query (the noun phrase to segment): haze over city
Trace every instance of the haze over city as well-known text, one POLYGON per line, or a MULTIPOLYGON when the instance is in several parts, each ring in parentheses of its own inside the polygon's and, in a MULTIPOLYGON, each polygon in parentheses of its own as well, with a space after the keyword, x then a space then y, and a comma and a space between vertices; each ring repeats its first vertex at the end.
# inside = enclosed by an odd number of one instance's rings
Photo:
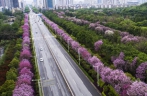
POLYGON ((0 96, 147 96, 147 0, 82 0, 0 0, 0 96))

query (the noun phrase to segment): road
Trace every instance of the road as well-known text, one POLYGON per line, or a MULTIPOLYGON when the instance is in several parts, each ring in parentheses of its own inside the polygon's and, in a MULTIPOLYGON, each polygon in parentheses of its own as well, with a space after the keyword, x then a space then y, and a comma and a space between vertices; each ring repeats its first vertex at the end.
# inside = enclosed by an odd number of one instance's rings
POLYGON ((47 87, 43 87, 43 92, 44 96, 71 96, 71 94, 68 89, 63 78, 56 65, 54 60, 53 59, 47 46, 46 43, 45 43, 39 28, 38 27, 37 23, 35 23, 36 21, 36 19, 31 19, 30 22, 34 44, 38 65, 39 70, 41 79, 42 79, 41 82, 44 82, 46 80, 50 80, 55 79, 56 82, 55 85, 52 85, 47 87), (43 58, 43 62, 40 62, 40 58, 43 58), (40 49, 41 47, 42 49, 42 50, 40 49), (37 35, 36 33, 37 31, 37 35))
POLYGON ((43 87, 43 90, 44 96, 70 96, 71 94, 75 96, 101 96, 99 92, 91 83, 86 77, 76 64, 56 39, 49 31, 45 25, 43 23, 40 18, 35 14, 31 13, 30 16, 30 23, 32 27, 32 31, 35 48, 37 56, 38 63, 41 78, 49 79, 49 80, 54 78, 56 81, 55 85, 52 85, 46 88, 47 87, 43 87), (39 62, 40 57, 44 59, 44 62, 39 62), (40 49, 42 46, 43 50, 41 52, 40 49), (60 90, 63 89, 62 91, 60 90), (60 72, 59 70, 60 68, 60 72))

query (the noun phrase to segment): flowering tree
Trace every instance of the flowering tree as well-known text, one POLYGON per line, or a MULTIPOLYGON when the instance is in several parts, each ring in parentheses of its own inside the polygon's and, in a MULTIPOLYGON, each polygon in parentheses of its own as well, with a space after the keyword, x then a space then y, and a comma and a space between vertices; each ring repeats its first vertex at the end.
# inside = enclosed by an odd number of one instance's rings
POLYGON ((123 84, 127 82, 131 82, 130 79, 131 78, 128 78, 122 70, 119 70, 117 69, 109 72, 111 73, 107 76, 106 75, 107 82, 111 84, 113 86, 120 84, 123 84))
POLYGON ((126 61, 125 63, 124 58, 124 53, 122 51, 117 58, 113 61, 114 66, 119 69, 123 70, 125 66, 126 61))
POLYGON ((26 74, 32 77, 35 75, 31 72, 31 70, 26 67, 25 67, 23 68, 19 71, 19 75, 26 74))
POLYGON ((114 33, 114 32, 110 30, 106 30, 105 33, 105 35, 113 35, 114 33))
POLYGON ((29 37, 29 33, 28 32, 24 32, 23 35, 23 39, 25 36, 29 37))
POLYGON ((139 42, 139 38, 136 36, 130 35, 126 35, 128 36, 124 36, 121 40, 121 42, 125 43, 132 42, 139 42))
POLYGON ((99 26, 95 28, 95 30, 99 33, 100 31, 100 33, 104 32, 103 27, 102 27, 99 26))
POLYGON ((101 61, 95 56, 94 56, 90 58, 89 58, 88 62, 92 65, 96 65, 95 64, 101 61))
POLYGON ((109 76, 112 70, 113 69, 111 69, 108 67, 104 67, 100 73, 102 80, 106 82, 109 82, 107 77, 109 76))
POLYGON ((16 85, 26 84, 31 85, 31 83, 32 77, 30 75, 26 74, 21 74, 18 78, 16 85))
POLYGON ((129 86, 131 87, 127 90, 127 94, 130 96, 146 96, 147 90, 147 84, 143 83, 145 82, 138 81, 136 81, 132 83, 133 84, 129 86))
POLYGON ((31 56, 31 54, 29 50, 25 49, 23 49, 23 50, 20 54, 20 58, 25 59, 29 59, 31 56))
POLYGON ((30 40, 29 37, 28 39, 26 35, 23 39, 23 44, 28 44, 29 46, 30 42, 30 40))
POLYGON ((143 62, 145 63, 141 63, 136 70, 136 77, 139 78, 141 78, 139 79, 144 81, 147 77, 147 62, 143 62))
POLYGON ((80 45, 78 42, 74 41, 72 41, 71 44, 72 49, 74 49, 77 53, 78 51, 78 47, 79 49, 80 45))
POLYGON ((25 84, 21 84, 21 85, 16 86, 14 90, 13 91, 13 96, 35 96, 33 95, 34 93, 34 92, 33 88, 29 85, 25 84))
POLYGON ((79 47, 79 49, 78 49, 80 54, 84 60, 88 61, 88 60, 91 56, 91 55, 87 50, 87 49, 83 47, 79 47))
POLYGON ((96 51, 98 51, 103 43, 103 41, 101 40, 97 40, 99 41, 95 42, 94 46, 96 51))
MULTIPOLYGON (((97 58, 93 56, 92 58, 91 55, 85 48, 81 47, 79 43, 73 40, 72 42, 71 40, 71 45, 72 49, 79 53, 83 59, 90 63, 91 65, 95 65, 93 66, 95 71, 98 69, 99 72, 101 76, 104 81, 110 84, 114 87, 116 88, 114 89, 123 96, 128 96, 130 88, 131 88, 132 84, 133 86, 132 82, 129 77, 128 78, 122 70, 115 69, 117 70, 113 70, 107 67, 104 67, 104 64, 97 58)), ((123 52, 121 52, 118 57, 116 57, 112 58, 112 62, 116 63, 114 65, 119 68, 120 66, 120 69, 125 66, 126 61, 124 61, 124 56, 125 56, 123 52)), ((95 27, 102 27, 103 29, 103 31, 109 30, 113 30, 111 28, 103 26, 99 24, 95 23, 90 23, 89 27, 95 29, 95 27)), ((56 34, 61 35, 59 36, 64 36, 64 34, 65 32, 61 29, 57 27, 56 30, 56 34)), ((71 18, 66 18, 66 20, 70 20, 74 22, 77 21, 76 18, 73 18, 69 17, 71 18)), ((136 63, 136 59, 134 59, 132 63, 132 65, 135 65, 136 63)), ((121 37, 125 37, 127 33, 121 34, 121 33, 120 31, 120 35, 124 35, 121 37)), ((130 96, 145 96, 143 95, 129 95, 130 96)), ((67 41, 69 37, 66 37, 65 35, 64 39, 65 38, 65 36, 67 41)), ((142 88, 147 85, 144 84, 144 86, 141 86, 142 88)), ((46 19, 48 18, 42 17, 46 19)), ((135 40, 134 37, 133 40, 135 40)), ((144 92, 145 94, 145 91, 144 92)))
POLYGON ((96 25, 95 23, 90 23, 89 26, 89 28, 95 29, 96 25))
POLYGON ((27 67, 29 69, 33 68, 32 67, 30 63, 27 59, 22 59, 19 65, 19 68, 22 69, 22 68, 27 67))
POLYGON ((121 96, 130 96, 127 94, 127 90, 131 87, 129 86, 133 83, 130 82, 127 82, 127 83, 115 85, 115 89, 120 95, 121 96))
POLYGON ((30 45, 29 32, 28 16, 29 15, 25 14, 25 18, 23 27, 22 27, 24 32, 23 35, 23 45, 22 43, 23 47, 22 52, 20 54, 21 62, 19 64, 19 76, 16 83, 15 89, 13 91, 13 96, 34 96, 34 91, 31 85, 32 79, 34 75, 33 74, 31 71, 32 66, 31 65, 29 61, 29 60, 31 56, 29 45, 30 45))

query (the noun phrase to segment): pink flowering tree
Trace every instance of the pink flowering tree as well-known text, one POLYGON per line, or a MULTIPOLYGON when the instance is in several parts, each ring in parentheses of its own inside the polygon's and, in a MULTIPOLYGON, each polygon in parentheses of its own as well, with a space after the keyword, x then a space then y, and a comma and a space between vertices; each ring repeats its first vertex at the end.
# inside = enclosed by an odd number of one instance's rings
POLYGON ((147 96, 146 92, 147 94, 147 84, 143 83, 145 82, 138 81, 136 81, 132 83, 133 84, 129 86, 131 87, 127 90, 127 95, 132 96, 147 96))
POLYGON ((74 41, 72 41, 71 44, 72 49, 76 51, 77 53, 78 51, 78 47, 79 49, 80 45, 78 42, 74 41))
POLYGON ((21 85, 17 85, 13 91, 13 96, 34 96, 34 91, 32 87, 32 86, 25 84, 19 84, 21 85))
POLYGON ((95 42, 94 46, 96 51, 98 51, 102 45, 103 43, 103 41, 101 40, 97 40, 99 41, 95 42))
POLYGON ((96 65, 95 64, 101 61, 95 56, 94 56, 90 58, 89 58, 88 62, 92 65, 96 65))
POLYGON ((131 78, 128 78, 122 70, 115 69, 117 70, 110 71, 110 72, 109 76, 106 76, 107 82, 111 84, 113 86, 120 84, 126 83, 127 82, 131 82, 130 79, 131 78))
POLYGON ((31 71, 32 66, 30 62, 29 61, 29 60, 31 56, 30 50, 28 49, 30 49, 29 44, 30 46, 29 31, 28 16, 26 13, 25 16, 24 25, 22 27, 24 32, 23 35, 23 42, 22 44, 23 48, 21 53, 20 54, 21 62, 19 64, 19 77, 17 79, 16 85, 14 90, 13 91, 13 96, 34 96, 34 91, 31 85, 32 85, 32 79, 34 75, 33 74, 31 71))
POLYGON ((87 50, 87 49, 83 47, 79 47, 79 49, 78 49, 80 54, 82 58, 88 62, 88 60, 91 56, 91 55, 87 50))
POLYGON ((124 58, 124 53, 122 51, 117 58, 113 61, 114 66, 119 69, 123 70, 125 66, 126 61, 125 63, 124 58))
POLYGON ((136 70, 136 77, 143 81, 145 81, 145 78, 147 81, 147 62, 143 62, 145 63, 141 63, 136 70))
POLYGON ((30 63, 27 59, 22 59, 20 63, 19 64, 19 68, 21 69, 25 67, 27 67, 29 69, 33 68, 32 67, 30 63))
POLYGON ((23 50, 20 54, 20 58, 23 59, 29 59, 31 56, 30 50, 24 49, 23 50))

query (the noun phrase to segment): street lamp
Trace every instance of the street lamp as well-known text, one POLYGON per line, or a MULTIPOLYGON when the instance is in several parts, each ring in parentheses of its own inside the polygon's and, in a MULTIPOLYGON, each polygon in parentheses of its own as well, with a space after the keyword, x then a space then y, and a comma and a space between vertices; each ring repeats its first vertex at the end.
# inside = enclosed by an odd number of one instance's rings
POLYGON ((43 78, 39 79, 32 79, 32 81, 40 81, 45 79, 46 78, 43 78))
POLYGON ((37 81, 39 88, 39 90, 40 96, 42 96, 41 92, 42 93, 43 92, 41 87, 41 83, 38 81, 44 80, 46 78, 43 78, 39 79, 35 79, 31 81, 37 81), (40 88, 41 88, 41 89, 40 90, 40 88))
POLYGON ((79 61, 79 66, 80 64, 80 53, 79 49, 78 49, 79 61))
POLYGON ((61 34, 63 33, 60 33, 60 41, 61 39, 61 34))
POLYGON ((69 51, 69 41, 70 41, 72 40, 68 40, 68 53, 69 51))
POLYGON ((97 75, 97 81, 99 87, 99 73, 98 66, 97 66, 93 66, 94 69, 96 67, 97 75))

